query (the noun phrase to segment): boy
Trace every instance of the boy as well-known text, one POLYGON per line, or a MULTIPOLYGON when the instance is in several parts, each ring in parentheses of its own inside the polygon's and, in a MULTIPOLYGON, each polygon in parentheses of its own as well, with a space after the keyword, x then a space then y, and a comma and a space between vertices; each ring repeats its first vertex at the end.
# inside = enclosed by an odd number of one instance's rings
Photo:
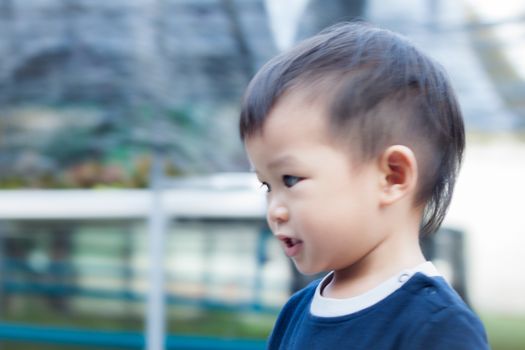
POLYGON ((267 219, 271 229, 299 271, 308 274, 331 271, 322 281, 315 282, 292 296, 281 312, 268 342, 268 349, 488 349, 487 340, 482 323, 423 256, 419 244, 419 234, 429 234, 437 230, 447 210, 464 149, 464 127, 459 107, 442 68, 415 48, 405 39, 393 33, 361 23, 348 23, 331 27, 268 62, 251 81, 243 100, 240 122, 241 137, 258 177, 267 190, 268 209, 267 219))

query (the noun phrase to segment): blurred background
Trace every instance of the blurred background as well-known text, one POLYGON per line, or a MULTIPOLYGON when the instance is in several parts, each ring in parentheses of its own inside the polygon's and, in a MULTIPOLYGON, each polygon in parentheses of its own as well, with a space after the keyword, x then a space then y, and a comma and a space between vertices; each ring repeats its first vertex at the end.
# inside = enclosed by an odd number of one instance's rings
POLYGON ((447 68, 463 109, 467 132, 467 151, 453 201, 441 233, 422 243, 426 253, 485 322, 493 349, 525 349, 525 228, 523 207, 525 170, 525 2, 517 0, 286 0, 0 0, 0 349, 242 349, 262 349, 281 305, 304 282, 281 252, 264 223, 264 198, 251 174, 237 132, 239 104, 245 86, 260 66, 273 55, 335 22, 360 18, 404 34, 447 68))

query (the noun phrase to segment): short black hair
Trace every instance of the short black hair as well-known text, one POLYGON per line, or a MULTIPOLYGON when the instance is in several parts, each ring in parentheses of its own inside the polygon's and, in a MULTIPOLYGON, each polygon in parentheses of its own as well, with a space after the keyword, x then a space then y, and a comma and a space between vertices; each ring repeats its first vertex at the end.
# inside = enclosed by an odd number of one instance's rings
POLYGON ((261 132, 266 119, 272 108, 284 94, 306 89, 314 92, 313 96, 321 96, 326 105, 332 136, 358 142, 361 160, 372 159, 393 144, 407 144, 415 151, 419 172, 418 189, 415 196, 415 204, 425 206, 420 233, 425 234, 437 231, 446 214, 462 159, 465 143, 464 123, 457 100, 444 70, 439 64, 424 54, 405 38, 393 32, 362 22, 337 24, 302 42, 293 48, 275 57, 262 67, 249 84, 242 101, 240 119, 240 134, 242 140, 261 132))

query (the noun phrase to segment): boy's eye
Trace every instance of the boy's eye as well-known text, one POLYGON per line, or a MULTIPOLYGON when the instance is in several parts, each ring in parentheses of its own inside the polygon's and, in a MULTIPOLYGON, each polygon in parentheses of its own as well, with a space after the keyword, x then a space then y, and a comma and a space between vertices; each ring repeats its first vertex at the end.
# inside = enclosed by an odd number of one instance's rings
POLYGON ((283 182, 286 187, 292 187, 302 180, 302 178, 300 177, 289 175, 284 175, 282 178, 283 182))
POLYGON ((269 184, 265 182, 261 182, 261 186, 259 187, 264 188, 266 188, 266 192, 271 192, 271 188, 269 184))

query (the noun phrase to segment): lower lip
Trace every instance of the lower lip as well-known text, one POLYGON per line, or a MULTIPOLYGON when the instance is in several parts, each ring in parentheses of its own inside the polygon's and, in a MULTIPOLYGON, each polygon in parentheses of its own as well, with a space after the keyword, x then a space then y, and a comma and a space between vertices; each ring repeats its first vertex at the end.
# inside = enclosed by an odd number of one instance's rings
POLYGON ((287 257, 293 257, 295 256, 299 253, 302 248, 303 243, 301 242, 291 246, 284 245, 284 251, 287 257))

